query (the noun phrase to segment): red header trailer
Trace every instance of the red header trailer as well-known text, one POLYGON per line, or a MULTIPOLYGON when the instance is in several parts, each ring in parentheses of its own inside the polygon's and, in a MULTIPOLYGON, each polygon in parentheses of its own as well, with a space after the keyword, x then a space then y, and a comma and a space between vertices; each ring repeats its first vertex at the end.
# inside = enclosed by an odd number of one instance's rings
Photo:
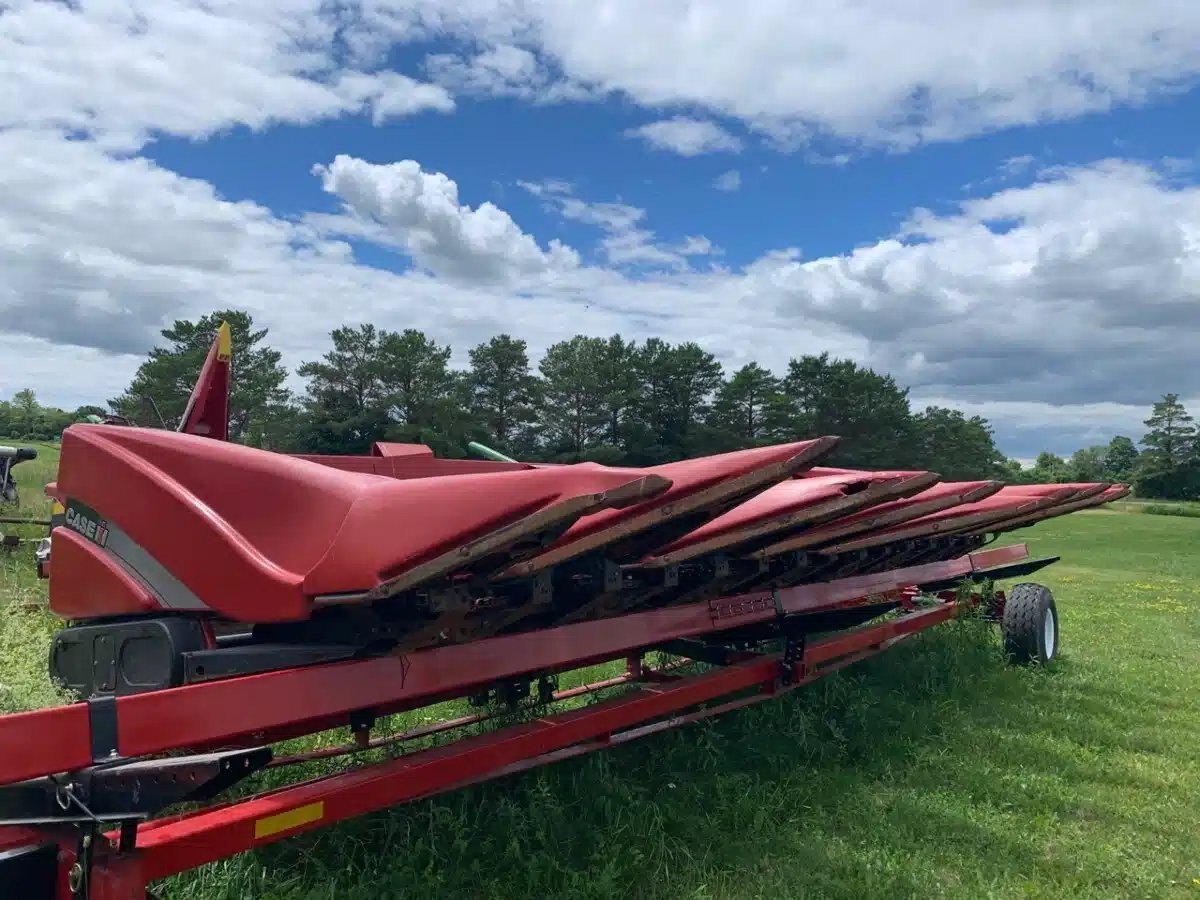
POLYGON ((1057 612, 1049 590, 1026 581, 1005 593, 995 582, 1026 577, 1056 558, 1030 559, 1023 545, 982 549, 991 535, 1123 496, 1125 487, 1102 484, 1005 487, 994 481, 943 483, 934 472, 830 470, 816 465, 838 442, 830 436, 644 468, 438 459, 425 447, 378 443, 370 456, 289 456, 226 443, 229 350, 217 338, 178 433, 103 424, 72 426, 64 436, 59 478, 48 490, 61 506, 51 538, 50 605, 65 622, 50 651, 50 674, 78 698, 68 705, 0 717, 0 885, 28 900, 141 900, 155 880, 347 818, 603 748, 775 697, 970 610, 1001 623, 1009 655, 1021 661, 1053 659, 1059 642, 1057 612), (470 699, 480 712, 402 732, 388 717, 454 699, 470 699), (342 773, 303 780, 305 763, 336 756, 371 760, 342 773), (496 727, 428 749, 404 750, 418 740, 491 720, 496 727), (283 741, 348 728, 344 745, 284 751, 283 741), (557 680, 565 673, 615 661, 606 678, 564 691, 557 680), (256 780, 265 769, 300 772, 299 780, 267 790, 256 780), (532 720, 505 725, 501 715, 514 707, 537 710, 532 720))

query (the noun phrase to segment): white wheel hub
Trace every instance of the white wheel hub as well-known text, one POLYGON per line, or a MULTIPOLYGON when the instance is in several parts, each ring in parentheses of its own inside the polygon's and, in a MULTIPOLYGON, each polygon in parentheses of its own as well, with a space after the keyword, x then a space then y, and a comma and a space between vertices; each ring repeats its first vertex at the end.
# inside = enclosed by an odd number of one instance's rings
POLYGON ((1048 660, 1054 657, 1056 646, 1056 627, 1055 614, 1052 609, 1047 609, 1043 625, 1045 655, 1045 659, 1048 660))

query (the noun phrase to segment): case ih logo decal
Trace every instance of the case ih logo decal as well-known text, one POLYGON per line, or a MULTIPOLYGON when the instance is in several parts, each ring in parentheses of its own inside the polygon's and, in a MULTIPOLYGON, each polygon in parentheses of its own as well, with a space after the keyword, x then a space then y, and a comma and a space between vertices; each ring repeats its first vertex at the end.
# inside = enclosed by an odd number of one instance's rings
POLYGON ((85 505, 72 501, 66 506, 65 525, 103 548, 106 544, 109 534, 108 523, 94 511, 85 505))

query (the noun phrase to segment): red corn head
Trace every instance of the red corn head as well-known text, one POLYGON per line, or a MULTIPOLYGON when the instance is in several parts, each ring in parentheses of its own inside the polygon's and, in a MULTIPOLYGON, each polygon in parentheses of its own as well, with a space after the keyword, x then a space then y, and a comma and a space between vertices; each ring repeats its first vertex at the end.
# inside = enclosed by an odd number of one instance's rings
MULTIPOLYGON (((548 550, 505 571, 505 577, 529 575, 593 551, 615 562, 636 562, 731 509, 739 503, 802 471, 837 445, 836 437, 823 437, 815 440, 757 448, 639 469, 612 469, 607 471, 656 475, 671 481, 670 489, 636 506, 600 511, 577 522, 548 550)), ((587 463, 577 468, 604 468, 587 463)))
POLYGON ((848 538, 852 535, 877 532, 938 512, 982 500, 994 494, 1002 488, 1002 483, 997 481, 942 482, 905 498, 877 504, 854 514, 839 517, 817 527, 808 529, 775 547, 765 548, 754 555, 761 555, 806 549, 848 538))
POLYGON ((1130 487, 1124 484, 1110 485, 1071 486, 1069 487, 1086 487, 1073 496, 1062 502, 997 522, 990 530, 1000 532, 1011 530, 1084 509, 1097 507, 1121 499, 1130 493, 1130 487), (1097 486, 1100 490, 1091 490, 1097 486))
POLYGON ((750 543, 772 542, 809 524, 878 502, 885 492, 896 489, 902 479, 847 474, 810 478, 793 478, 775 485, 658 550, 655 555, 642 561, 642 565, 667 565, 679 563, 712 552, 736 552, 750 543))
POLYGON ((176 610, 218 614, 244 623, 307 619, 316 603, 378 599, 456 577, 488 575, 541 551, 586 513, 639 503, 668 489, 670 480, 654 473, 593 467, 567 467, 399 481, 335 469, 271 452, 170 432, 97 425, 74 425, 65 432, 57 491, 67 504, 66 524, 53 532, 55 575, 51 580, 51 604, 60 615, 79 618, 176 610))
POLYGON ((936 512, 907 522, 821 548, 822 554, 833 554, 883 545, 897 541, 946 535, 986 531, 988 525, 1053 505, 1074 493, 1069 489, 1062 489, 1043 496, 1031 496, 1027 494, 1005 494, 1005 488, 985 499, 936 512))

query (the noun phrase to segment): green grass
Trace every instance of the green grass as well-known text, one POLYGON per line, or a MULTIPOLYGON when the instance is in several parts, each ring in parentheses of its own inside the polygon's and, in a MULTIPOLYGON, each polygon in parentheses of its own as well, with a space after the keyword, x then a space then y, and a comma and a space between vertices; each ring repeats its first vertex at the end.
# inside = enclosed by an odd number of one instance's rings
POLYGON ((1144 505, 1142 512, 1146 514, 1161 515, 1194 518, 1200 518, 1200 504, 1194 503, 1155 503, 1144 505))
MULTIPOLYGON (((0 445, 35 448, 39 454, 37 459, 18 463, 12 471, 21 497, 17 508, 7 505, 0 505, 0 516, 20 516, 39 519, 49 518, 51 502, 44 492, 45 485, 55 479, 58 467, 60 448, 57 444, 46 442, 28 442, 16 441, 0 437, 0 445)), ((14 531, 24 536, 26 526, 0 526, 0 531, 7 533, 14 531)), ((45 528, 28 534, 44 534, 45 528)))
MULTIPOLYGON (((0 552, 0 713, 36 708, 62 702, 63 697, 46 678, 47 653, 51 636, 61 624, 45 611, 45 582, 38 581, 33 560, 33 543, 25 543, 14 553, 0 552)), ((21 442, 0 438, 0 445, 35 447, 39 453, 37 459, 20 463, 13 470, 20 497, 18 506, 0 505, 0 514, 38 519, 49 519, 51 503, 43 488, 56 477, 60 449, 55 444, 21 442)), ((45 535, 45 526, 2 524, 0 532, 34 540, 45 535)))
MULTIPOLYGON (((602 753, 373 815, 275 845, 165 882, 157 891, 170 900, 554 897, 559 898, 854 898, 865 897, 1027 898, 1200 897, 1200 520, 1096 511, 1054 520, 1020 533, 1035 554, 1061 554, 1065 559, 1037 576, 1055 591, 1063 625, 1063 654, 1053 666, 1028 671, 1003 664, 995 631, 975 621, 954 622, 781 700, 602 753)), ((0 634, 0 682, 17 684, 11 702, 38 703, 50 617, 42 613, 15 613, 9 602, 0 634)), ((5 566, 5 597, 36 595, 44 586, 5 566)))
POLYGON ((1200 502, 1190 501, 1159 501, 1137 500, 1124 500, 1115 505, 1124 511, 1138 513, 1193 518, 1200 518, 1200 502))

